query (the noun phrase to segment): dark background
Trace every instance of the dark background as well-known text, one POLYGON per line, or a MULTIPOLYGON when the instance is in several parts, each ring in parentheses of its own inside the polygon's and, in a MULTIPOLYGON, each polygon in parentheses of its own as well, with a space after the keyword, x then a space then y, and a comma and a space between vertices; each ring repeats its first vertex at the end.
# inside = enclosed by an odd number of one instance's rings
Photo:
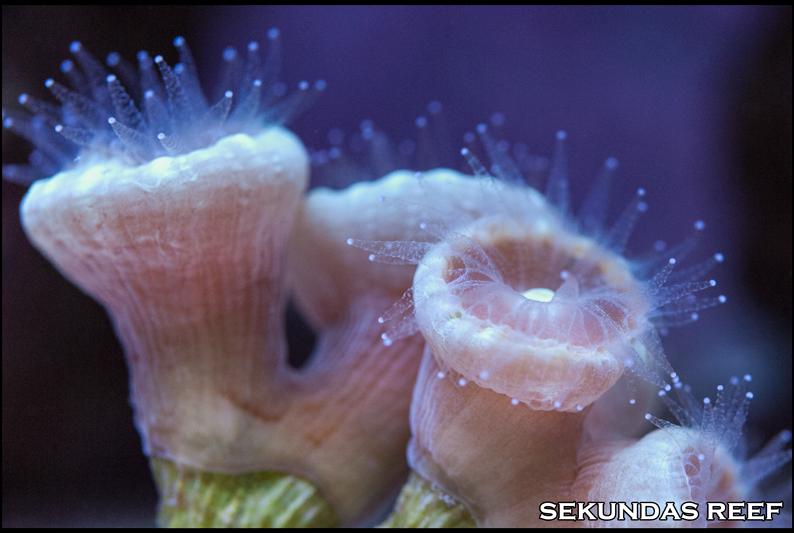
MULTIPOLYGON (((621 159, 621 178, 615 198, 626 198, 639 185, 647 187, 652 211, 638 230, 635 243, 681 239, 697 217, 708 223, 702 257, 721 249, 729 259, 716 275, 731 304, 704 314, 701 322, 673 333, 666 344, 674 366, 704 394, 733 373, 753 372, 756 397, 750 413, 751 436, 765 437, 791 425, 791 142, 791 9, 787 7, 565 8, 543 7, 216 7, 3 7, 3 108, 14 107, 21 91, 44 97, 43 79, 55 75, 72 39, 78 39, 101 57, 114 49, 131 59, 140 47, 174 60, 171 38, 183 34, 192 47, 205 83, 210 83, 223 46, 263 38, 267 28, 276 25, 283 31, 285 80, 326 78, 329 90, 293 127, 309 146, 323 146, 329 128, 354 129, 361 119, 371 118, 397 138, 412 136, 414 119, 432 98, 442 100, 454 139, 497 110, 507 115, 506 138, 527 142, 536 153, 548 154, 557 128, 569 131, 573 189, 581 192, 606 155, 621 159)), ((103 310, 66 281, 29 245, 19 227, 17 207, 25 189, 3 182, 3 525, 150 525, 156 499, 127 402, 127 377, 122 353, 103 310)), ((23 141, 3 132, 3 163, 24 161, 28 149, 23 141)), ((291 328, 293 342, 306 344, 297 326, 291 328)))

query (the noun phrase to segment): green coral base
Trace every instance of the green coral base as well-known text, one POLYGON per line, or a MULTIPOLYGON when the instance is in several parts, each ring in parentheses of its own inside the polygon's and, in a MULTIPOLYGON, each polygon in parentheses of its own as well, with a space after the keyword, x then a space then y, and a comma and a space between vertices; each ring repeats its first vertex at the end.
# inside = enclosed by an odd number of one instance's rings
POLYGON ((164 459, 151 459, 151 466, 160 496, 158 522, 161 527, 257 527, 265 528, 310 527, 334 527, 339 523, 330 506, 310 483, 291 475, 271 472, 263 472, 234 475, 205 472, 182 466, 164 459))
POLYGON ((379 527, 384 528, 471 528, 476 527, 476 523, 466 508, 460 503, 452 501, 450 497, 433 488, 429 483, 413 472, 401 492, 395 510, 379 527))

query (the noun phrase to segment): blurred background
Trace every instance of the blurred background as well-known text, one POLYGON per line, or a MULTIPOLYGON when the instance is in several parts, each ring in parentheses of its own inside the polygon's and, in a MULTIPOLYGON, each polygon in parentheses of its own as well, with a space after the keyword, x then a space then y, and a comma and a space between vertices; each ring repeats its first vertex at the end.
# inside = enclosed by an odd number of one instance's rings
MULTIPOLYGON (((2 95, 4 108, 14 107, 21 91, 46 98, 43 80, 55 75, 71 41, 77 38, 100 58, 114 50, 131 59, 141 47, 174 61, 173 36, 185 35, 193 50, 203 82, 211 87, 223 47, 265 39, 265 31, 274 25, 282 30, 285 81, 325 78, 329 87, 312 109, 291 125, 309 147, 324 147, 329 129, 355 130, 363 119, 371 119, 396 139, 415 137, 415 120, 433 99, 442 102, 454 146, 460 145, 463 133, 496 112, 505 114, 505 138, 526 143, 534 153, 549 154, 556 129, 567 129, 574 199, 585 190, 605 157, 616 156, 622 163, 614 197, 622 204, 639 185, 648 189, 650 209, 632 242, 639 252, 659 238, 672 242, 685 238, 697 218, 707 222, 701 258, 721 250, 729 259, 715 274, 730 304, 702 314, 700 322, 673 332, 665 343, 674 365, 702 396, 735 373, 753 372, 755 399, 750 412, 751 440, 763 439, 791 425, 792 165, 791 83, 792 79, 791 7, 139 7, 2 7, 2 95)), ((18 207, 25 188, 3 182, 2 438, 3 442, 3 526, 89 526, 152 525, 156 496, 132 421, 123 355, 103 310, 60 276, 29 244, 19 226, 18 207)), ((24 162, 28 149, 25 141, 3 132, 3 163, 24 162)), ((290 339, 297 353, 308 351, 313 337, 294 316, 290 320, 290 339)))

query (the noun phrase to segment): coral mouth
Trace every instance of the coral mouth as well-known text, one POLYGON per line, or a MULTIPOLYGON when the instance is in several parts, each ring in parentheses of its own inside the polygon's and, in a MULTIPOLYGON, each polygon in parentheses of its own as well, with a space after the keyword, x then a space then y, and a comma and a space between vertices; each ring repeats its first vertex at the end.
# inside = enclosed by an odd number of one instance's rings
POLYGON ((622 259, 600 248, 590 240, 555 228, 553 238, 543 225, 524 223, 500 218, 482 224, 470 234, 453 242, 449 249, 444 277, 448 290, 457 297, 464 312, 488 324, 505 326, 531 340, 547 343, 556 342, 583 348, 605 348, 626 333, 637 329, 647 308, 642 292, 622 259))

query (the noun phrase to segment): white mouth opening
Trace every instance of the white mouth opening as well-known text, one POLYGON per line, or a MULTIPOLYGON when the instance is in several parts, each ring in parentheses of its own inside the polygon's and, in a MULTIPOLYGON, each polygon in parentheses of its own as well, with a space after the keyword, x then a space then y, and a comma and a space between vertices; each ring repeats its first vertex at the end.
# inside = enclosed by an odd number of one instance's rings
POLYGON ((529 289, 520 294, 527 299, 543 303, 547 303, 552 301, 555 295, 555 291, 547 288, 538 287, 529 289))

